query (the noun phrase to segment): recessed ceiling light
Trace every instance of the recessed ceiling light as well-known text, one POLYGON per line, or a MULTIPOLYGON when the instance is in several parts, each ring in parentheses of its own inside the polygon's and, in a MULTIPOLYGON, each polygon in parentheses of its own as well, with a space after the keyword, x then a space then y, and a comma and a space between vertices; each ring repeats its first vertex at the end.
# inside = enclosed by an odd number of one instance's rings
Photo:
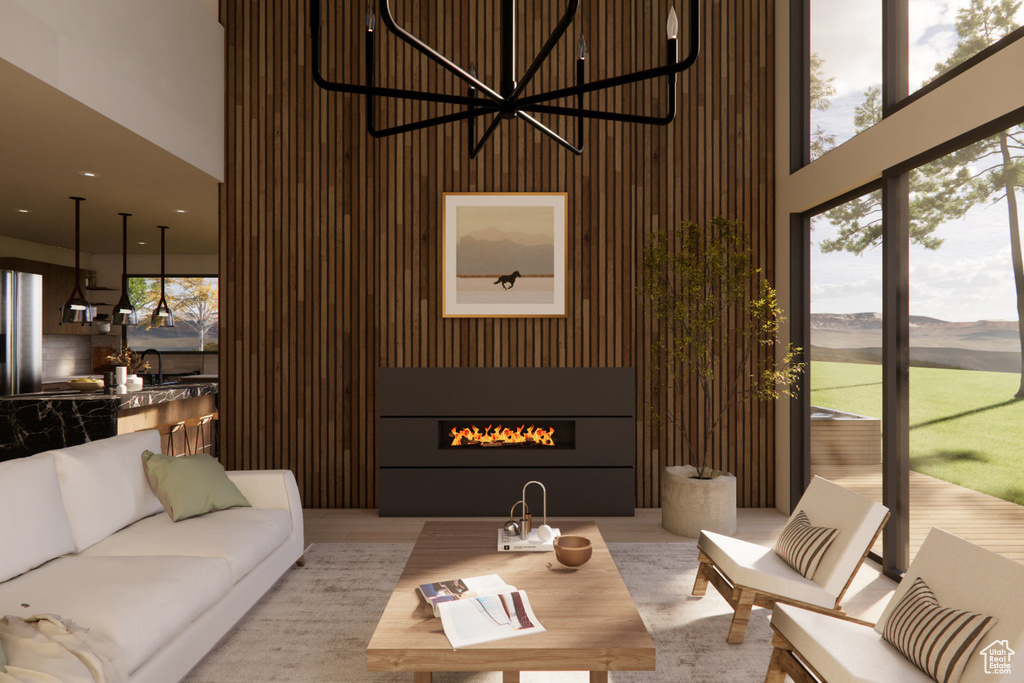
POLYGON ((80 171, 79 173, 84 176, 89 177, 99 177, 99 174, 94 172, 88 171, 80 171))
POLYGON ((147 243, 144 241, 140 241, 139 240, 138 245, 144 245, 147 243))
POLYGON ((25 214, 30 213, 31 213, 31 210, 27 209, 17 209, 17 212, 25 214))
POLYGON ((188 211, 184 209, 178 209, 174 211, 177 213, 182 214, 188 213, 188 211))

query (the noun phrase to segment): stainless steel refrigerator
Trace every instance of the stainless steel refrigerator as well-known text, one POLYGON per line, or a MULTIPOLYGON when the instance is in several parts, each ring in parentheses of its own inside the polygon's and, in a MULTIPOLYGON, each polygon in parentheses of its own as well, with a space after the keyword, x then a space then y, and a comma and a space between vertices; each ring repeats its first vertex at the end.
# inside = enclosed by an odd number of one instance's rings
POLYGON ((41 391, 42 369, 42 275, 0 269, 0 396, 41 391))

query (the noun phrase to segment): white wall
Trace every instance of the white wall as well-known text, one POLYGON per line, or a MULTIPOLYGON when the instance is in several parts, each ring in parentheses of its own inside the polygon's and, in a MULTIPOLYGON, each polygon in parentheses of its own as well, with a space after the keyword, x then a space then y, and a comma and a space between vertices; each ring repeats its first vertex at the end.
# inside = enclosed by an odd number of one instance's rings
POLYGON ((5 0, 0 3, 0 57, 74 98, 217 179, 224 180, 224 31, 206 0, 5 0))
MULTIPOLYGON (((788 308, 801 302, 791 302, 788 281, 784 274, 790 273, 789 250, 789 214, 800 213, 881 177, 882 171, 923 153, 958 135, 969 131, 1024 106, 1024 88, 1012 84, 1020 84, 1020 65, 1024 63, 1024 40, 1019 40, 794 173, 789 174, 789 3, 779 2, 776 6, 776 216, 778 290, 780 301, 788 308)), ((788 402, 781 401, 776 412, 776 499, 778 508, 787 512, 789 501, 790 447, 788 402)))
MULTIPOLYGON (((24 259, 73 267, 75 262, 74 250, 57 247, 6 236, 0 235, 0 256, 24 259)), ((82 254, 80 260, 82 268, 90 268, 89 254, 82 254)))
MULTIPOLYGON (((167 254, 166 259, 166 275, 217 275, 219 266, 217 254, 167 254)), ((97 286, 120 289, 122 270, 122 254, 90 254, 89 267, 97 272, 97 286)), ((149 274, 160 274, 160 258, 158 254, 128 254, 128 269, 130 273, 149 274)))

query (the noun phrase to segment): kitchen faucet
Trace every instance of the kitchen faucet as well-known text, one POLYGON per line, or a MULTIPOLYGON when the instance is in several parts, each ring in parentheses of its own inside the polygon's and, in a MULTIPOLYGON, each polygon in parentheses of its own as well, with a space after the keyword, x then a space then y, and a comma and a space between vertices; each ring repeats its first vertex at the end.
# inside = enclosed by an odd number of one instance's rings
POLYGON ((163 384, 162 361, 162 355, 160 351, 153 348, 151 348, 144 351, 140 354, 140 360, 144 360, 146 355, 152 352, 156 354, 158 361, 158 372, 156 384, 163 384))

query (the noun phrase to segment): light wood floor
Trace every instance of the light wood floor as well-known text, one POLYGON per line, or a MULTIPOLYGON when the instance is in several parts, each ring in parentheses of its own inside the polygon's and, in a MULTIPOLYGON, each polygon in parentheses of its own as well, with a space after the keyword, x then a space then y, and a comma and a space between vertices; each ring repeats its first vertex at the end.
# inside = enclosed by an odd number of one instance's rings
MULTIPOLYGON (((305 509, 304 516, 306 543, 414 543, 426 520, 467 519, 463 518, 421 518, 379 517, 376 509, 305 509)), ((692 538, 677 536, 661 528, 661 509, 636 509, 634 517, 609 517, 587 518, 595 520, 605 541, 611 543, 662 542, 694 542, 692 538)), ((892 594, 896 584, 883 575, 874 563, 866 562, 858 573, 842 605, 853 616, 871 621, 877 620, 892 594)), ((772 545, 788 518, 774 509, 747 509, 738 509, 738 538, 765 545, 772 545)), ((551 517, 548 522, 555 526, 562 520, 581 519, 585 518, 551 517)), ((471 518, 493 521, 496 529, 504 522, 505 518, 471 518)), ((717 595, 709 599, 721 600, 717 595)))
MULTIPOLYGON (((937 526, 951 533, 1024 564, 1024 507, 925 475, 911 471, 910 478, 910 555, 912 559, 932 527, 937 526)), ((881 501, 882 484, 881 465, 812 464, 812 472, 868 497, 881 501)), ((875 551, 881 553, 880 540, 875 551)))

